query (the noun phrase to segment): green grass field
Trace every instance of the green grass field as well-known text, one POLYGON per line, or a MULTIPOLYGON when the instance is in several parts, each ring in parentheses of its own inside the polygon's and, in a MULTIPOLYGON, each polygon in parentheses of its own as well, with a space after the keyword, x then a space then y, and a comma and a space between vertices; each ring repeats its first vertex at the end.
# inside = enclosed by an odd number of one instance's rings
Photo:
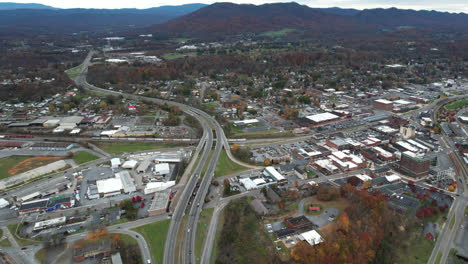
POLYGON ((468 105, 468 99, 461 99, 463 100, 459 100, 446 105, 445 107, 446 109, 451 111, 468 105))
POLYGON ((3 179, 9 177, 8 170, 10 169, 18 163, 28 159, 32 157, 29 156, 13 156, 9 157, 0 159, 0 179, 3 179))
POLYGON ((229 159, 225 150, 223 150, 220 155, 218 161, 217 165, 215 169, 214 177, 218 177, 226 175, 228 175, 240 172, 249 169, 235 163, 229 159))
POLYGON ((72 79, 76 78, 77 76, 81 71, 83 66, 81 65, 78 66, 70 69, 66 71, 65 71, 68 76, 72 79))
POLYGON ((213 214, 214 210, 214 208, 208 208, 201 211, 199 221, 197 225, 196 237, 195 246, 195 256, 198 264, 201 258, 206 237, 207 233, 207 230, 213 214))
POLYGON ((279 132, 279 130, 274 128, 266 130, 261 131, 249 132, 243 132, 242 129, 230 123, 231 127, 231 133, 230 138, 240 138, 253 139, 270 138, 291 137, 295 136, 294 135, 293 133, 289 131, 283 132, 279 132))
POLYGON ((81 164, 95 160, 99 159, 100 158, 88 152, 84 151, 80 151, 75 153, 74 153, 72 158, 77 164, 81 164))
POLYGON ((270 31, 262 33, 261 36, 263 36, 273 38, 279 38, 287 36, 289 33, 297 31, 296 29, 286 28, 276 31, 270 31))
POLYGON ((439 251, 434 262, 435 264, 439 264, 441 260, 442 256, 442 252, 439 251))
POLYGON ((170 219, 154 222, 149 224, 134 228, 132 230, 137 232, 143 235, 149 246, 153 261, 152 263, 162 263, 163 261, 164 246, 168 231, 170 223, 170 219))
POLYGON ((412 232, 408 240, 403 242, 405 244, 403 249, 399 253, 399 263, 404 264, 424 264, 428 262, 430 256, 435 244, 436 243, 427 239, 423 236, 421 227, 416 227, 412 232))
POLYGON ((16 231, 18 227, 21 228, 21 223, 17 224, 12 224, 7 226, 7 227, 14 238, 20 246, 27 246, 34 245, 42 243, 41 241, 34 240, 21 237, 16 234, 16 231))
POLYGON ((127 153, 159 149, 168 148, 184 147, 188 145, 181 143, 159 143, 137 142, 94 142, 95 146, 96 145, 104 151, 110 153, 108 154, 117 155, 127 153))

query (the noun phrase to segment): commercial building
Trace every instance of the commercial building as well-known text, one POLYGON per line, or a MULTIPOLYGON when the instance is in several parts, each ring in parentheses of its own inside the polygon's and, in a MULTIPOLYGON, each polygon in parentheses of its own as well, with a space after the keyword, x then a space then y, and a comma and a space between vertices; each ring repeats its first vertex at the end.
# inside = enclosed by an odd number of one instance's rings
POLYGON ((325 112, 327 113, 323 113, 307 116, 305 117, 310 120, 314 126, 315 125, 320 124, 337 120, 340 118, 339 116, 331 113, 325 112))
POLYGON ((378 99, 374 101, 373 102, 373 107, 380 110, 391 111, 393 110, 393 102, 390 101, 385 99, 378 99))
POLYGON ((299 234, 298 238, 303 241, 305 241, 311 245, 312 246, 316 245, 320 243, 324 242, 324 241, 320 234, 315 230, 309 230, 311 231, 304 232, 300 234, 299 234))
POLYGON ((403 172, 409 176, 416 178, 428 177, 431 163, 431 159, 423 154, 415 153, 408 151, 404 151, 402 155, 400 162, 400 168, 403 172))
POLYGON ((149 216, 154 216, 164 214, 167 212, 168 205, 170 198, 170 189, 166 189, 155 193, 149 209, 148 208, 148 212, 149 216))
POLYGON ((154 168, 154 174, 157 176, 162 175, 160 176, 167 175, 171 172, 170 171, 169 163, 158 163, 160 164, 156 164, 154 168))
POLYGON ((120 178, 108 178, 110 179, 98 180, 96 183, 97 189, 100 196, 101 197, 108 197, 116 195, 121 194, 123 190, 123 186, 122 182, 120 178))
POLYGON ((263 170, 263 174, 266 176, 271 177, 277 182, 279 183, 277 184, 282 184, 287 183, 287 179, 274 168, 275 167, 270 166, 268 167, 267 167, 263 170))

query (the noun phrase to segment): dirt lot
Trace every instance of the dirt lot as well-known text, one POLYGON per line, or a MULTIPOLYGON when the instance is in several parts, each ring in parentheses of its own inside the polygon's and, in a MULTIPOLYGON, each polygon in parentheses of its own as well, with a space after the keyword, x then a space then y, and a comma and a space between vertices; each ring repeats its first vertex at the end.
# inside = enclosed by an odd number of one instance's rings
POLYGON ((38 167, 46 165, 59 160, 63 159, 63 157, 34 157, 27 159, 20 162, 13 166, 9 169, 7 170, 7 174, 11 176, 34 169, 38 167))

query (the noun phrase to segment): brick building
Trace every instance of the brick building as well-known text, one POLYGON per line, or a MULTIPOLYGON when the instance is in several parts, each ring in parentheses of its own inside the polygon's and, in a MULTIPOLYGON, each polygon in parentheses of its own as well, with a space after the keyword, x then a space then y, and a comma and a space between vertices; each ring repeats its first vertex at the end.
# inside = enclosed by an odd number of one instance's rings
POLYGON ((405 151, 402 155, 400 162, 400 169, 405 173, 412 177, 419 178, 425 177, 429 175, 429 172, 431 163, 431 159, 423 154, 419 154, 408 151, 405 151))

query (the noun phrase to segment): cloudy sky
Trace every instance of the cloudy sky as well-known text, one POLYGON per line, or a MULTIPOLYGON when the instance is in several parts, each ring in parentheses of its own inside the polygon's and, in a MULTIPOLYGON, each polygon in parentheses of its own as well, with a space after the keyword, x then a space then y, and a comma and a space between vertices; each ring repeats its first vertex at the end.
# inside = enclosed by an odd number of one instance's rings
MULTIPOLYGON (((408 9, 421 9, 454 12, 463 12, 468 13, 468 0, 447 0, 443 1, 437 0, 297 0, 297 2, 312 7, 332 7, 353 8, 360 9, 381 7, 382 8, 394 7, 408 9)), ((12 0, 4 1, 0 0, 0 2, 9 2, 28 3, 35 2, 61 8, 143 8, 154 7, 164 5, 177 5, 198 2, 209 4, 221 1, 203 0, 115 0, 28 0, 12 0)), ((290 0, 271 0, 267 1, 261 0, 233 0, 230 2, 243 3, 259 4, 277 2, 287 2, 290 0)), ((220 0, 222 1, 227 2, 227 0, 220 0)))

